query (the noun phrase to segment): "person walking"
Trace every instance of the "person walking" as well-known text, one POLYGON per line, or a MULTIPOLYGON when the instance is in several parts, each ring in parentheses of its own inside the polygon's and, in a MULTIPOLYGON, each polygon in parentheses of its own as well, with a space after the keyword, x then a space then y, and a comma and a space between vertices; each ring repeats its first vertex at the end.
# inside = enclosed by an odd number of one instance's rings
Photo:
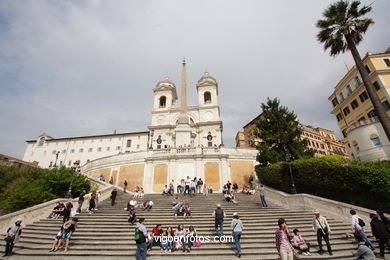
POLYGON ((312 226, 314 231, 317 232, 317 240, 319 248, 318 254, 322 255, 324 253, 322 245, 322 239, 324 239, 326 243, 329 255, 333 255, 331 246, 329 240, 329 235, 331 234, 331 230, 329 225, 325 217, 320 215, 320 211, 315 209, 314 214, 315 215, 312 220, 312 226))
POLYGON ((375 249, 374 245, 372 243, 368 238, 364 231, 365 222, 357 215, 355 210, 350 210, 350 214, 352 215, 352 229, 354 232, 356 234, 362 238, 365 242, 367 246, 373 250, 375 249))
POLYGON ((88 209, 88 211, 90 214, 93 213, 93 209, 94 210, 96 206, 95 202, 96 196, 96 192, 92 192, 91 196, 90 197, 88 209))
POLYGON ((128 184, 126 179, 124 182, 123 192, 126 193, 127 186, 128 184))
POLYGON ((371 221, 370 223, 372 232, 376 239, 378 240, 380 249, 380 256, 384 258, 385 250, 385 244, 389 244, 390 236, 390 232, 384 222, 378 219, 378 216, 375 214, 370 214, 371 221))
POLYGON ((73 199, 68 199, 68 200, 65 206, 64 214, 63 219, 63 223, 65 223, 65 222, 69 221, 71 215, 71 211, 73 207, 72 200, 73 199))
POLYGON ((226 214, 222 208, 221 210, 221 204, 217 204, 217 208, 213 211, 212 215, 215 219, 215 229, 216 233, 219 237, 224 236, 223 229, 223 225, 224 219, 226 216, 226 214))
POLYGON ((184 195, 186 195, 186 191, 190 196, 190 188, 191 180, 188 175, 186 181, 185 179, 185 184, 184 195))
POLYGON ((77 213, 81 213, 82 206, 84 202, 85 198, 84 199, 85 195, 85 192, 87 191, 83 190, 80 194, 78 200, 78 204, 77 213))
POLYGON ((5 252, 6 253, 2 256, 4 257, 7 256, 11 256, 12 254, 13 249, 15 240, 18 241, 20 237, 22 230, 22 225, 21 227, 22 220, 19 218, 18 218, 15 223, 10 226, 7 231, 4 239, 6 243, 5 252))
POLYGON ((241 256, 241 248, 240 241, 243 229, 243 224, 241 220, 240 220, 238 215, 235 211, 235 213, 233 213, 233 218, 231 224, 232 230, 232 234, 234 239, 236 250, 236 255, 239 259, 241 256))
POLYGON ((265 196, 265 189, 263 185, 260 185, 259 189, 259 193, 261 202, 262 208, 268 208, 267 201, 266 203, 265 196))
POLYGON ((286 222, 284 218, 279 218, 278 223, 279 228, 275 233, 276 248, 278 252, 279 258, 279 259, 284 260, 293 260, 293 249, 291 244, 290 241, 293 237, 289 230, 286 222))
POLYGON ((203 181, 200 177, 198 181, 197 180, 197 184, 196 188, 198 193, 201 194, 202 192, 203 181))
POLYGON ((78 218, 72 218, 72 220, 68 221, 63 224, 63 230, 61 242, 57 246, 54 250, 55 251, 57 251, 60 246, 64 244, 65 244, 65 252, 67 252, 69 248, 69 242, 73 233, 75 232, 77 226, 78 220, 78 218))
POLYGON ((147 256, 148 239, 148 235, 146 227, 144 224, 145 222, 145 218, 140 218, 139 221, 136 226, 135 235, 135 241, 137 246, 136 253, 136 260, 146 260, 147 256))
POLYGON ((115 202, 117 194, 117 189, 114 187, 111 193, 111 205, 114 206, 115 204, 115 202))

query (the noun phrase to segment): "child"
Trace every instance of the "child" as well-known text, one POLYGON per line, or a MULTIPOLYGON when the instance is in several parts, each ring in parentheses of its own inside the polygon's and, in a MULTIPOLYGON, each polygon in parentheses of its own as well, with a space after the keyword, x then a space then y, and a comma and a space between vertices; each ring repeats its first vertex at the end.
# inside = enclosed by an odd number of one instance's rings
POLYGON ((301 254, 302 252, 302 255, 309 256, 311 255, 309 251, 310 251, 310 243, 306 243, 304 239, 302 237, 298 229, 294 229, 293 231, 294 235, 292 243, 294 248, 300 251, 301 254))

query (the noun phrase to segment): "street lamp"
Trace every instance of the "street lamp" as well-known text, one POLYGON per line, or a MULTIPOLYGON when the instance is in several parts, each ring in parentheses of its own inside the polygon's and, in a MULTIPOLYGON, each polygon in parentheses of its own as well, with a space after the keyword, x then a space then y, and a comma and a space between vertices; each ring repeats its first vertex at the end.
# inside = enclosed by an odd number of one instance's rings
POLYGON ((74 166, 72 167, 73 171, 72 179, 69 187, 68 192, 66 196, 66 198, 72 198, 72 188, 75 176, 78 171, 79 166, 80 162, 79 161, 75 161, 77 162, 74 162, 74 166))
POLYGON ((293 176, 291 165, 291 160, 292 162, 293 156, 291 154, 287 153, 286 152, 285 159, 286 157, 286 161, 288 164, 289 171, 291 182, 291 193, 293 194, 297 194, 297 193, 294 181, 293 176))
POLYGON ((53 166, 55 169, 57 167, 57 163, 58 157, 60 153, 60 151, 58 151, 55 153, 56 157, 55 162, 53 166))

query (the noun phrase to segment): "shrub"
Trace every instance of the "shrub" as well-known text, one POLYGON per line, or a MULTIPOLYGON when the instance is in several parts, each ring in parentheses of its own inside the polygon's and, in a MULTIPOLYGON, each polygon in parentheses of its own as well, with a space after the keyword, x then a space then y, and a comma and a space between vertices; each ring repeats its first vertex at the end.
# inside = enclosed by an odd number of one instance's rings
MULTIPOLYGON (((381 208, 390 212, 390 161, 372 162, 366 162, 352 161, 345 159, 338 155, 313 158, 299 159, 291 163, 295 185, 298 193, 307 193, 372 209, 381 208)), ((256 167, 257 173, 262 182, 270 186, 284 191, 289 192, 291 185, 286 162, 280 162, 264 167, 256 167)))

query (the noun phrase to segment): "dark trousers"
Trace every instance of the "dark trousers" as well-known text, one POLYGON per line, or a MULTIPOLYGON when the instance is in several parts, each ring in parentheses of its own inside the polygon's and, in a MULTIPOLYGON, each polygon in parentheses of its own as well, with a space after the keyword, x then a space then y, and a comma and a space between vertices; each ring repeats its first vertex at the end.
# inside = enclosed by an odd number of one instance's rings
POLYGON ((12 255, 12 253, 14 245, 14 239, 7 241, 6 244, 5 255, 12 255))
POLYGON ((147 255, 147 251, 148 243, 144 242, 146 243, 137 244, 136 255, 136 260, 146 260, 147 255))
POLYGON ((264 195, 260 195, 262 207, 268 207, 266 202, 265 197, 264 195))
POLYGON ((182 193, 182 187, 183 186, 179 185, 177 187, 177 192, 178 194, 182 193))
POLYGON ((81 213, 81 209, 84 201, 78 201, 78 207, 76 212, 79 213, 81 213))
POLYGON ((115 204, 116 197, 112 197, 114 198, 111 198, 111 205, 114 206, 115 204))
POLYGON ((384 257, 385 250, 385 246, 386 244, 389 245, 389 241, 390 243, 389 239, 381 238, 377 238, 379 244, 380 250, 380 256, 384 257))
POLYGON ((320 252, 321 251, 323 251, 322 244, 322 239, 323 237, 325 241, 327 246, 328 252, 329 254, 332 253, 331 245, 330 244, 328 235, 323 233, 321 229, 318 229, 317 232, 317 240, 320 252))
POLYGON ((186 185, 185 187, 184 194, 185 196, 186 192, 189 194, 190 194, 190 189, 189 185, 186 185))
POLYGON ((220 221, 216 220, 215 223, 215 230, 218 236, 222 236, 224 235, 223 230, 223 221, 220 221))
POLYGON ((63 223, 64 223, 68 221, 69 221, 71 212, 67 210, 65 210, 63 218, 63 223))

